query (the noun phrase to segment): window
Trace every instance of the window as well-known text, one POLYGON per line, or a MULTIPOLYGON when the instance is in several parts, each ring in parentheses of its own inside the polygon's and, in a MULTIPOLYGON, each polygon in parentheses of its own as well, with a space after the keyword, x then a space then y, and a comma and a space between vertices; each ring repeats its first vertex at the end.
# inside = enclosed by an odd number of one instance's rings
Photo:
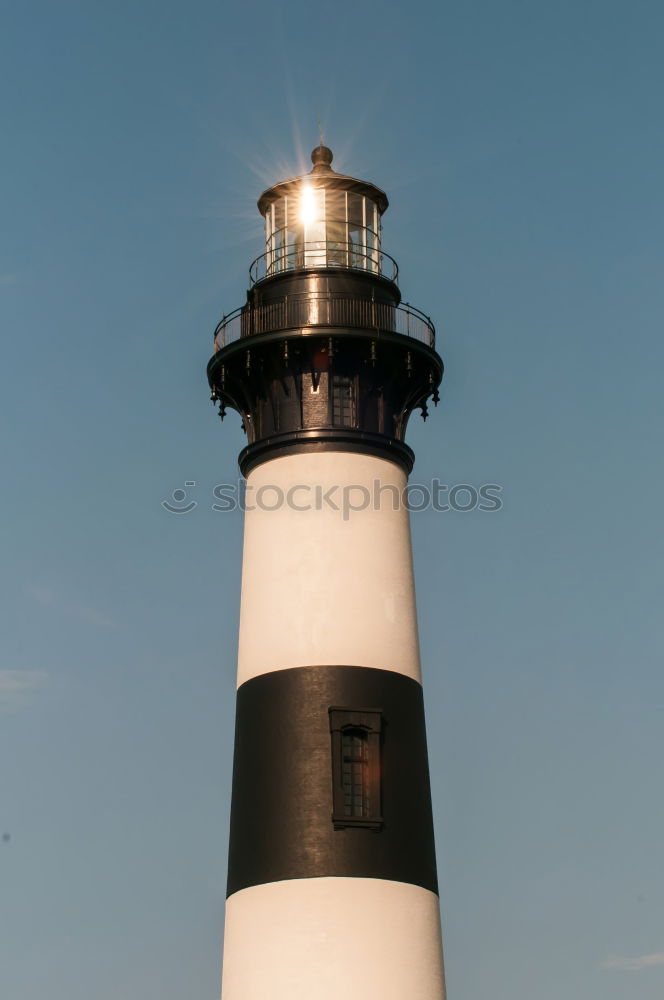
POLYGON ((332 422, 334 426, 352 427, 356 426, 355 399, 355 378, 339 375, 332 375, 332 422))
POLYGON ((381 711, 376 709, 358 710, 332 707, 329 711, 332 742, 333 789, 333 822, 336 829, 343 829, 347 827, 362 827, 379 830, 382 826, 380 761, 381 711))
POLYGON ((341 732, 342 748, 342 780, 344 795, 344 817, 366 818, 370 813, 370 793, 368 777, 368 734, 366 730, 347 727, 341 732))

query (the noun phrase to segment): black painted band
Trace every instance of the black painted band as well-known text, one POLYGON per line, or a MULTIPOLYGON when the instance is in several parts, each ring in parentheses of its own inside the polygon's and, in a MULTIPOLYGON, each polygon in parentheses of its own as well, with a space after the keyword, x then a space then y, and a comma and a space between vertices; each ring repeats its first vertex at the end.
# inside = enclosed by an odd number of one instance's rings
POLYGON ((228 875, 228 895, 246 887, 281 880, 332 876, 386 879, 414 884, 438 892, 422 690, 420 683, 393 671, 351 666, 310 666, 272 672, 247 680, 238 690, 228 875), (369 705, 380 710, 381 828, 335 828, 333 817, 332 746, 329 708, 360 710, 369 705))
POLYGON ((264 462, 274 458, 304 453, 331 451, 355 452, 385 459, 397 463, 408 475, 412 470, 415 456, 409 446, 404 443, 377 433, 373 433, 343 428, 323 428, 317 429, 298 430, 270 436, 245 447, 240 454, 238 461, 242 475, 246 477, 251 470, 264 462))

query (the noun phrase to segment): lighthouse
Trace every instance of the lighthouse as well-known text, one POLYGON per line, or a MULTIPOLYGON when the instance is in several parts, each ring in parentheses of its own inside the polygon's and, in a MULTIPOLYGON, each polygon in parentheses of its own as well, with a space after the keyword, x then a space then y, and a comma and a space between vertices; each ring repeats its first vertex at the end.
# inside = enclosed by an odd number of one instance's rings
POLYGON ((383 250, 381 219, 389 204, 385 193, 375 185, 334 171, 332 150, 321 144, 313 151, 311 172, 273 185, 257 203, 265 224, 265 250, 251 266, 247 302, 218 324, 207 377, 222 419, 229 408, 239 412, 247 441, 238 460, 246 485, 235 739, 221 1000, 445 1000, 437 878, 409 522, 405 492, 415 456, 405 441, 407 423, 414 410, 426 418, 429 399, 436 403, 443 370, 430 318, 401 299, 396 262, 383 250))

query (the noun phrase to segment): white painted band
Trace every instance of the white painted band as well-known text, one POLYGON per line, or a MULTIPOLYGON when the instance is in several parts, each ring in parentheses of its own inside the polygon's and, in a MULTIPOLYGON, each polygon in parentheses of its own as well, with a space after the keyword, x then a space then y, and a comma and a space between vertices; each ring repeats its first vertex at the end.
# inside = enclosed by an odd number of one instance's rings
POLYGON ((396 671, 421 681, 408 509, 398 501, 407 482, 405 473, 396 463, 352 452, 327 452, 280 457, 262 464, 249 474, 245 526, 237 685, 262 673, 299 666, 330 664, 362 666, 396 671))
POLYGON ((241 890, 227 899, 222 994, 222 1000, 337 1000, 348 995, 369 1000, 445 1000, 443 961, 438 897, 428 890, 406 883, 360 878, 316 878, 269 883, 241 890))

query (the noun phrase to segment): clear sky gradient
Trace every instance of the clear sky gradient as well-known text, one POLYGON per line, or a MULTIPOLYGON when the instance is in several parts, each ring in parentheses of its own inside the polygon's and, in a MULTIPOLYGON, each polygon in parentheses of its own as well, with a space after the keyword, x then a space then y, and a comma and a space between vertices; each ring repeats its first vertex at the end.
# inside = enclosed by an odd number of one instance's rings
POLYGON ((249 262, 262 251, 255 201, 264 186, 306 168, 320 118, 339 170, 372 180, 390 194, 383 247, 400 261, 403 297, 433 316, 447 368, 439 409, 410 428, 418 481, 503 485, 503 510, 416 514, 412 520, 450 1000, 661 1000, 664 990, 662 494, 662 174, 662 4, 640 0, 303 3, 30 1, 2 4, 0 62, 3 133, 0 242, 3 581, 0 691, 0 995, 7 1000, 217 1000, 219 987, 228 822, 242 526, 241 514, 213 512, 213 485, 233 481, 243 437, 235 414, 221 426, 208 399, 204 370, 218 318, 244 302, 249 262), (160 507, 187 480, 196 509, 176 516, 160 507))

